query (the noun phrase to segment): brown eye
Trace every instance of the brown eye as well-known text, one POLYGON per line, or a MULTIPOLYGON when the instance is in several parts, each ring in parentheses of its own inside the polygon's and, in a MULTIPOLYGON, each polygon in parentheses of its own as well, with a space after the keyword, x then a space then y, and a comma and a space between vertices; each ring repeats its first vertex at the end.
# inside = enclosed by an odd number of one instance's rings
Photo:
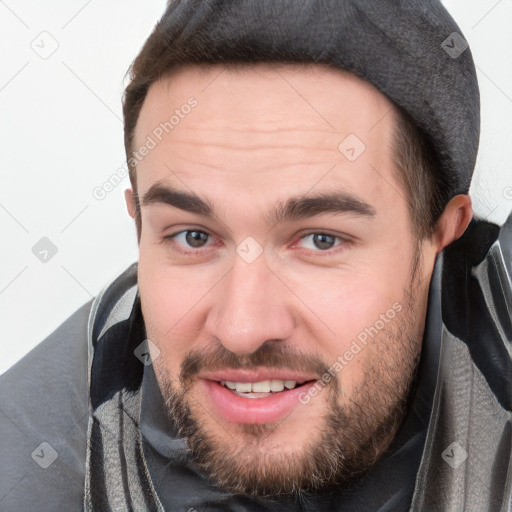
POLYGON ((311 233, 302 237, 301 240, 304 248, 315 250, 326 251, 340 244, 343 240, 339 237, 325 233, 311 233), (336 244, 338 240, 340 243, 336 244))
POLYGON ((329 249, 334 245, 335 241, 335 237, 325 234, 314 234, 313 237, 313 242, 317 248, 322 249, 329 249))
POLYGON ((207 246, 210 236, 207 232, 191 229, 189 230, 183 230, 172 235, 164 236, 162 240, 164 242, 168 242, 172 241, 177 247, 178 250, 182 252, 194 253, 200 251, 195 251, 192 249, 201 249, 207 246))
POLYGON ((183 233, 186 233, 185 238, 187 244, 194 248, 199 248, 203 246, 207 242, 208 238, 208 234, 200 231, 186 231, 183 233))

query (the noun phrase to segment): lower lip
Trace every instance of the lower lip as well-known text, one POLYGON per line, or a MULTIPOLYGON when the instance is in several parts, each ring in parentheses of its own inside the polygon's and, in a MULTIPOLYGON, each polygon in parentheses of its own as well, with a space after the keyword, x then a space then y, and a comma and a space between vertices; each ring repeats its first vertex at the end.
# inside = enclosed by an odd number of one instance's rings
POLYGON ((296 406, 301 404, 299 400, 299 396, 307 392, 314 385, 316 381, 310 382, 290 390, 279 392, 263 398, 249 398, 241 397, 225 387, 218 382, 209 380, 202 380, 206 389, 206 392, 218 413, 225 419, 232 422, 246 424, 267 424, 276 422, 289 415, 296 406))

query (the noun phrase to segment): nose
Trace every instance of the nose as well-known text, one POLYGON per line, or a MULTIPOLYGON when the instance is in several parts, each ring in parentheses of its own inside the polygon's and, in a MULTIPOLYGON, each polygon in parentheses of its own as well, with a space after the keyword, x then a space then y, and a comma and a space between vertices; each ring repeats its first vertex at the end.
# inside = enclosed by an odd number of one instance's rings
POLYGON ((232 270, 217 284, 213 305, 208 314, 205 326, 208 334, 222 343, 225 348, 238 355, 248 355, 254 352, 267 341, 285 340, 291 336, 294 328, 294 320, 291 307, 293 295, 271 269, 267 265, 264 254, 250 264, 235 254, 232 270))

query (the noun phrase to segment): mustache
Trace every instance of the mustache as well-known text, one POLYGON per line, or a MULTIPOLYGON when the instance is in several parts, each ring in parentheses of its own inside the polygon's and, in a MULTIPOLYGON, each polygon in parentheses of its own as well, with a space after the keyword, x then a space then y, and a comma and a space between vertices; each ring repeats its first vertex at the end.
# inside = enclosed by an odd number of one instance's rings
POLYGON ((290 370, 302 373, 317 375, 319 379, 331 368, 319 356, 312 354, 306 354, 292 347, 287 347, 278 342, 261 345, 254 353, 246 355, 238 355, 230 351, 220 344, 209 350, 193 350, 185 357, 180 366, 180 382, 183 387, 187 387, 203 372, 227 370, 253 369, 259 367, 290 370))

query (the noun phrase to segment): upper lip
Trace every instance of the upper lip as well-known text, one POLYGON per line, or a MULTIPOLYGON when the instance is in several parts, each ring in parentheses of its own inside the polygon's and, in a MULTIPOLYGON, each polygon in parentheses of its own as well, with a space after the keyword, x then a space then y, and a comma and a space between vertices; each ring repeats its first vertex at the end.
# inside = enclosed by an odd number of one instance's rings
POLYGON ((260 382, 268 380, 274 380, 293 381, 301 383, 312 380, 317 380, 316 376, 306 374, 302 374, 295 371, 280 369, 262 369, 260 370, 222 370, 202 373, 199 377, 206 380, 218 381, 241 382, 239 383, 253 382, 260 382))

